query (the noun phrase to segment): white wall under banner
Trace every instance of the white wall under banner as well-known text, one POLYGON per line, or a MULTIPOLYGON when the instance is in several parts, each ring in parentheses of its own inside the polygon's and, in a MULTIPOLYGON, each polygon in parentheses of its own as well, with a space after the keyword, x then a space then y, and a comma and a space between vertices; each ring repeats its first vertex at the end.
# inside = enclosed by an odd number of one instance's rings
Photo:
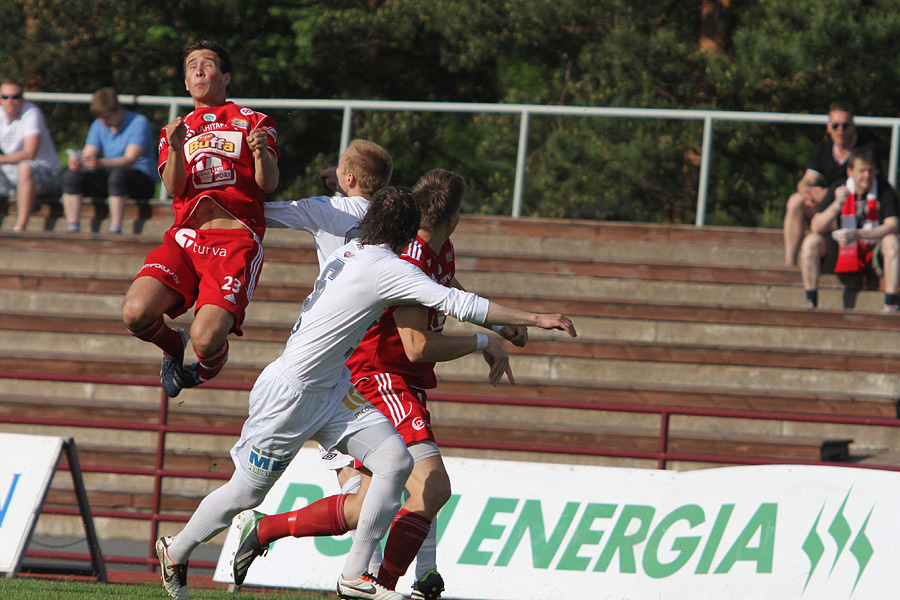
POLYGON ((64 440, 59 437, 2 433, 0 437, 0 454, 4 459, 0 468, 0 571, 15 575, 46 495, 47 490, 56 468, 64 440))
MULTIPOLYGON (((733 467, 684 472, 445 458, 455 494, 439 516, 438 565, 447 587, 443 597, 479 600, 560 600, 583 596, 595 600, 718 600, 722 598, 756 600, 889 600, 897 597, 896 575, 900 553, 900 477, 898 473, 846 467, 786 466, 733 467)), ((346 537, 280 540, 250 568, 245 585, 333 590, 350 541, 346 537)), ((317 450, 303 449, 259 509, 268 514, 294 509, 338 491, 334 474, 321 467, 317 450)), ((231 563, 239 535, 233 526, 227 536, 214 578, 221 582, 231 582, 231 563)), ((407 574, 397 589, 408 594, 412 578, 407 574)))

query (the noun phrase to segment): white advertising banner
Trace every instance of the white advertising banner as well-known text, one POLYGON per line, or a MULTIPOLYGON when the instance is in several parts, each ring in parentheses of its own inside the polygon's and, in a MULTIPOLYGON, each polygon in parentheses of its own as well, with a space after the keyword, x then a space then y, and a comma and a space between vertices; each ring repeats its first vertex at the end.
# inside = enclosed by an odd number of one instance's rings
POLYGON ((57 465, 63 442, 60 437, 0 433, 0 455, 5 456, 0 468, 0 572, 15 574, 18 570, 21 557, 29 540, 57 465))
MULTIPOLYGON (((748 599, 884 600, 897 598, 896 571, 900 552, 900 473, 847 467, 781 466, 734 467, 682 472, 446 458, 454 495, 438 517, 438 567, 448 587, 442 597, 484 600, 558 600, 584 597, 596 600, 748 599)), ((333 590, 351 540, 347 537, 279 540, 250 569, 245 585, 333 590)), ((268 514, 299 508, 338 491, 335 475, 321 466, 316 449, 303 449, 258 509, 268 514)), ((231 563, 240 534, 231 527, 214 578, 221 582, 231 582, 231 563)), ((408 594, 412 579, 407 573, 397 590, 408 594)))

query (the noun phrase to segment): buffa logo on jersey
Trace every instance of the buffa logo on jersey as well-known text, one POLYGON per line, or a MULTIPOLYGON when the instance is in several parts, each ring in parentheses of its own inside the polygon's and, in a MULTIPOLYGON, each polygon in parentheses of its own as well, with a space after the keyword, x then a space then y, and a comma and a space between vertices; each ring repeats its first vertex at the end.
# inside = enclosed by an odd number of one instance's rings
POLYGON ((175 239, 178 244, 187 251, 200 255, 211 254, 214 256, 223 257, 227 257, 227 249, 206 246, 202 246, 196 243, 196 239, 197 235, 195 230, 189 229, 180 229, 175 235, 175 239))

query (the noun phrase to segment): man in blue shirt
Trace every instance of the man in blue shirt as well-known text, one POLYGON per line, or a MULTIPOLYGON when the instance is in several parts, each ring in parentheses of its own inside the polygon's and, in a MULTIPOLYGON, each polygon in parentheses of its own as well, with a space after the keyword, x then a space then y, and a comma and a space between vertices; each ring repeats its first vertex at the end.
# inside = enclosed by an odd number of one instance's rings
POLYGON ((95 198, 109 197, 110 233, 121 233, 124 206, 127 198, 150 198, 154 193, 157 177, 155 149, 156 140, 147 117, 123 108, 118 102, 115 90, 111 88, 103 88, 94 93, 90 109, 95 118, 89 130, 82 154, 70 153, 69 170, 65 173, 63 183, 63 202, 68 232, 78 232, 80 228, 80 212, 82 197, 86 195, 95 198))

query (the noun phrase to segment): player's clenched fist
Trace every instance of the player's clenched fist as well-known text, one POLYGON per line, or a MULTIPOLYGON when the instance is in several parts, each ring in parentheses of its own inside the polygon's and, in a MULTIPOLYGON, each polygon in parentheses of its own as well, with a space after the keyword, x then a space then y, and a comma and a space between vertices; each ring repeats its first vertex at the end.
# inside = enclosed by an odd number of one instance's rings
POLYGON ((182 118, 179 116, 166 125, 166 138, 170 147, 179 147, 183 146, 186 136, 186 127, 182 118))
POLYGON ((262 129, 254 129, 249 132, 247 138, 248 146, 255 155, 264 156, 268 148, 268 139, 266 131, 262 129))

